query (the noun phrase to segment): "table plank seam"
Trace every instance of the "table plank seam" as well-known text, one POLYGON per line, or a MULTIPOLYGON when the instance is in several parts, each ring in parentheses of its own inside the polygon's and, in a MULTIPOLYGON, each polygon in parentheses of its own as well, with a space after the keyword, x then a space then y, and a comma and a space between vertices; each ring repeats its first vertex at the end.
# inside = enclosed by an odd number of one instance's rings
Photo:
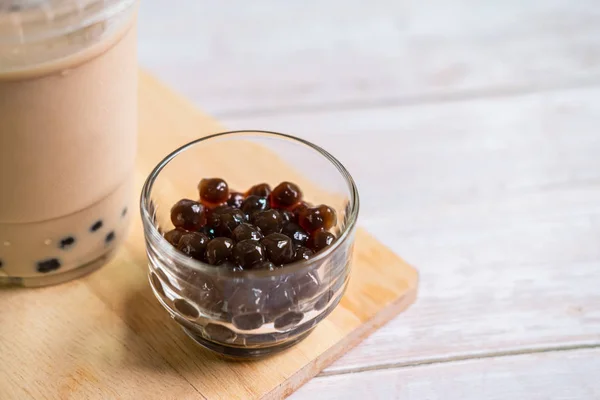
POLYGON ((427 359, 406 362, 381 364, 363 367, 359 367, 322 372, 316 377, 323 377, 349 374, 380 370, 408 368, 420 366, 442 364, 471 360, 488 359, 494 358, 518 356, 522 355, 542 353, 561 352, 565 352, 600 348, 600 342, 595 343, 579 344, 574 345, 552 346, 537 348, 526 348, 493 352, 488 352, 476 354, 468 354, 456 356, 444 357, 434 357, 427 359))
POLYGON ((226 111, 216 111, 212 114, 217 118, 231 120, 258 117, 264 117, 294 114, 313 114, 353 110, 363 110, 404 106, 405 107, 459 102, 480 99, 491 99, 507 97, 515 97, 539 93, 543 93, 600 86, 600 75, 578 79, 571 79, 549 83, 542 83, 530 85, 522 84, 483 88, 466 89, 443 93, 428 93, 402 97, 389 97, 366 101, 348 101, 302 105, 296 105, 274 108, 250 108, 226 111))

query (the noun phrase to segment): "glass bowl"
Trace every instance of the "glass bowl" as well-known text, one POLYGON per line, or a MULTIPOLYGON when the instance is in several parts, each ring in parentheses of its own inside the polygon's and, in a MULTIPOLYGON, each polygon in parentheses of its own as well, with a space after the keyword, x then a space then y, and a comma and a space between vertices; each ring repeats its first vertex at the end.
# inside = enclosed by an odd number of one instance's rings
POLYGON ((190 337, 203 346, 220 354, 236 358, 256 358, 286 349, 303 339, 336 307, 345 290, 350 272, 355 228, 359 207, 358 193, 354 181, 344 166, 329 153, 312 143, 284 134, 261 131, 236 131, 216 134, 193 141, 172 152, 154 168, 142 189, 141 209, 149 267, 149 281, 158 300, 190 337), (163 238, 162 233, 171 230, 170 207, 181 198, 198 199, 197 186, 201 178, 219 177, 226 180, 232 190, 244 191, 256 184, 267 181, 272 187, 283 181, 296 182, 303 191, 305 200, 313 204, 326 204, 338 211, 337 225, 331 230, 337 238, 333 243, 309 259, 288 264, 273 271, 236 271, 203 263, 180 253, 163 238))

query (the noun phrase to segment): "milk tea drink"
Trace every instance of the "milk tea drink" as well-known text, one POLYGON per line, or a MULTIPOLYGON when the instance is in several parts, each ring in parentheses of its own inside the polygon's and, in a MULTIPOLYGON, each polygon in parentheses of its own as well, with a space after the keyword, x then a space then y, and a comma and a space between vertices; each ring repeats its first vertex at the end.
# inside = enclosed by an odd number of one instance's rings
POLYGON ((76 278, 102 265, 127 233, 131 202, 137 126, 136 0, 13 0, 0 2, 0 285, 42 286, 76 278))

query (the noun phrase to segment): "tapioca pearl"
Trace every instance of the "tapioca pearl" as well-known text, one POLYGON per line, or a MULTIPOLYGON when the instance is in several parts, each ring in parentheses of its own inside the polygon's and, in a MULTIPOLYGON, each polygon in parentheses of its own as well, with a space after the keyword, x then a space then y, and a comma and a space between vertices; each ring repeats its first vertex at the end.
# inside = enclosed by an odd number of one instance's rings
POLYGON ((284 208, 282 209, 290 208, 295 205, 302 200, 302 192, 299 187, 295 184, 290 182, 282 182, 272 190, 270 197, 271 207, 276 208, 284 208))
POLYGON ((76 240, 74 237, 70 236, 69 236, 62 239, 61 240, 59 244, 60 249, 65 250, 69 249, 71 247, 75 244, 76 240))
POLYGON ((293 281, 295 291, 300 300, 308 299, 314 297, 317 293, 319 289, 320 284, 320 280, 316 272, 309 272, 297 278, 293 281))
POLYGON ((234 316, 232 320, 233 325, 237 328, 241 330, 252 330, 260 328, 264 324, 265 320, 263 315, 257 312, 255 313, 243 314, 234 316))
POLYGON ((227 302, 227 311, 233 314, 247 314, 260 311, 264 306, 266 298, 266 292, 258 287, 253 287, 253 285, 242 285, 231 282, 231 287, 224 289, 224 297, 227 302), (229 294, 231 290, 233 293, 229 294))
POLYGON ((224 326, 218 324, 208 323, 204 328, 204 332, 207 337, 215 341, 222 342, 229 342, 235 340, 236 336, 235 332, 224 326))
POLYGON ((95 232, 102 228, 103 224, 103 222, 102 220, 98 220, 90 227, 90 231, 93 232, 95 232))
POLYGON ((60 268, 61 264, 59 260, 55 258, 44 260, 43 260, 37 263, 37 264, 36 268, 38 272, 43 273, 48 273, 56 270, 60 268))
POLYGON ((183 315, 190 318, 195 319, 199 317, 199 312, 197 308, 185 299, 175 299, 174 302, 174 306, 176 309, 178 311, 183 315))
POLYGON ((315 311, 320 311, 324 309, 329 303, 330 301, 333 297, 334 293, 332 290, 329 290, 323 294, 317 301, 314 306, 315 311))
POLYGON ((110 244, 115 238, 116 236, 114 231, 112 231, 108 233, 105 238, 105 242, 106 244, 110 244))
POLYGON ((281 316, 274 321, 274 325, 275 329, 285 329, 290 328, 298 324, 303 318, 304 314, 300 312, 290 311, 281 316))
POLYGON ((194 275, 188 276, 185 280, 189 285, 189 289, 186 285, 186 297, 196 305, 201 310, 205 310, 211 313, 219 313, 223 305, 224 301, 218 287, 210 277, 200 273, 194 273, 194 275))
POLYGON ((272 318, 276 317, 284 313, 292 307, 293 307, 296 302, 296 294, 294 288, 290 282, 284 281, 271 288, 268 293, 265 303, 265 309, 272 318))

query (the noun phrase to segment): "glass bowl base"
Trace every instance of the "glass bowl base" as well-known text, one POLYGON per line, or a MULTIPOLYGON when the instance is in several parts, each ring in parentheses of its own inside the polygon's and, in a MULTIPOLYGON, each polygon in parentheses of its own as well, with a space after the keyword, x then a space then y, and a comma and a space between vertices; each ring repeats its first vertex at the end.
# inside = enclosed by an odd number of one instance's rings
POLYGON ((290 348, 300 342, 314 330, 314 326, 313 328, 290 340, 267 347, 243 347, 227 346, 220 343, 213 342, 194 332, 183 327, 184 332, 199 345, 221 356, 226 358, 240 361, 258 359, 278 353, 290 348))

